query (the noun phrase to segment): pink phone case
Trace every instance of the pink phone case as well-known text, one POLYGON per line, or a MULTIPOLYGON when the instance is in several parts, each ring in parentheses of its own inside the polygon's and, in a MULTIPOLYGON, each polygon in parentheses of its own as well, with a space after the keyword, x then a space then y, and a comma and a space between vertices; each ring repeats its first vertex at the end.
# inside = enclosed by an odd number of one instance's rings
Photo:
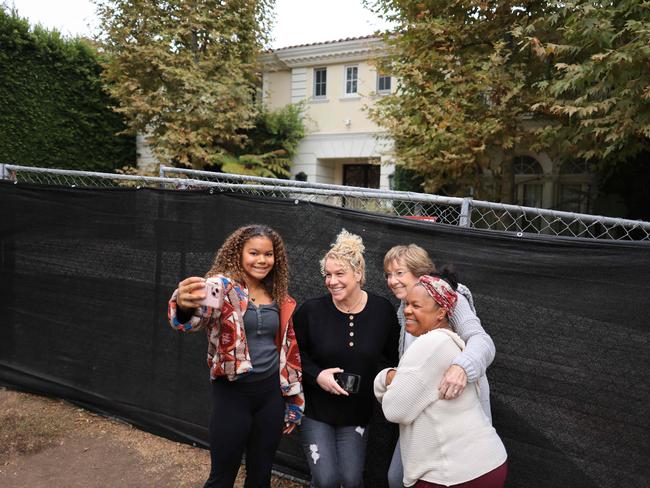
POLYGON ((206 293, 206 298, 201 301, 201 305, 202 305, 214 308, 219 308, 221 305, 220 300, 220 296, 221 291, 218 287, 217 283, 210 281, 206 281, 206 285, 205 289, 206 293))

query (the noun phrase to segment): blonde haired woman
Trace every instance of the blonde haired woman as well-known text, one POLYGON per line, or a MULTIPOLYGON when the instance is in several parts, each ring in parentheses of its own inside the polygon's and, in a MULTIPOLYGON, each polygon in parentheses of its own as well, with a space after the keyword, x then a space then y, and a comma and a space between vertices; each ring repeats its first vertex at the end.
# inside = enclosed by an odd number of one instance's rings
POLYGON ((352 488, 362 486, 368 423, 372 412, 373 396, 372 382, 383 361, 397 361, 397 345, 399 326, 390 301, 361 289, 365 282, 364 246, 360 237, 343 230, 321 261, 321 268, 328 294, 307 300, 294 315, 294 324, 302 361, 304 390, 306 402, 301 431, 303 446, 312 477, 312 485, 319 488, 338 487, 352 488))

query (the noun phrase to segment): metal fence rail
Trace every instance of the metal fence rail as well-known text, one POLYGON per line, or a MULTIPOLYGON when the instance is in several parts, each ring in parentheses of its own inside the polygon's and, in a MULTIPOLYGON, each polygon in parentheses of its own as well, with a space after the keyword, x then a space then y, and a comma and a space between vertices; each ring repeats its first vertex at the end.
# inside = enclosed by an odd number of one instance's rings
POLYGON ((166 167, 161 166, 160 177, 115 174, 29 167, 5 164, 0 166, 0 178, 19 182, 82 187, 104 188, 125 186, 138 187, 154 187, 182 190, 207 187, 215 191, 229 191, 261 196, 284 198, 323 203, 355 209, 426 220, 458 226, 503 231, 520 235, 525 233, 600 239, 650 241, 650 222, 638 221, 528 207, 475 200, 468 198, 448 197, 400 191, 384 190, 238 175, 166 167))

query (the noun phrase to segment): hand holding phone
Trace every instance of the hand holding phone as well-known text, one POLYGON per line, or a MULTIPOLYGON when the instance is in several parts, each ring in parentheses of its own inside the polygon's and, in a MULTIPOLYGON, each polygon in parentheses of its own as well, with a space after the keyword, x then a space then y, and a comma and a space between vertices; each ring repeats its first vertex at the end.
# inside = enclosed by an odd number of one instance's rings
POLYGON ((193 276, 183 280, 178 284, 177 289, 176 301, 179 308, 188 311, 193 310, 200 306, 200 302, 204 296, 205 284, 205 279, 201 277, 193 276))
POLYGON ((346 391, 350 393, 358 393, 360 385, 361 377, 359 374, 341 372, 334 375, 335 381, 346 391))
POLYGON ((342 388, 336 380, 336 375, 343 372, 342 368, 334 367, 322 370, 319 374, 316 379, 317 384, 325 391, 331 394, 349 396, 349 393, 342 388))
POLYGON ((221 308, 223 301, 223 287, 221 283, 215 280, 209 279, 206 280, 205 287, 205 298, 199 302, 201 305, 210 307, 215 308, 221 308))

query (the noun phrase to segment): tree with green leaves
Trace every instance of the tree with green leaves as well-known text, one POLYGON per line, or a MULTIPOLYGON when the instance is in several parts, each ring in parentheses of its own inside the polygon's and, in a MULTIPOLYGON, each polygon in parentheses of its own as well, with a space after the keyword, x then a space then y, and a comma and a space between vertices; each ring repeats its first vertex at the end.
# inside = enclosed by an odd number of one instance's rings
POLYGON ((245 146, 246 130, 254 127, 257 111, 255 99, 259 84, 256 58, 268 39, 272 0, 96 0, 101 21, 101 38, 106 57, 104 79, 112 95, 120 101, 119 111, 127 117, 131 130, 147 134, 155 156, 162 162, 197 167, 212 163, 225 146, 245 146))
POLYGON ((32 166, 108 172, 133 163, 136 157, 135 137, 116 136, 126 128, 123 118, 113 110, 116 103, 103 89, 100 74, 102 69, 94 46, 85 39, 63 37, 57 30, 46 30, 39 26, 32 27, 16 11, 0 5, 0 162, 32 166))
POLYGON ((304 107, 302 103, 290 104, 275 110, 270 110, 264 106, 260 107, 253 129, 245 130, 246 142, 243 147, 234 146, 226 147, 224 151, 215 157, 214 163, 222 172, 277 178, 289 178, 291 162, 296 153, 299 142, 304 137, 305 131, 302 113, 304 107))
POLYGON ((517 29, 525 29, 545 12, 546 1, 423 0, 376 0, 365 2, 374 12, 395 24, 394 30, 386 34, 387 55, 377 60, 380 70, 397 78, 398 88, 395 94, 381 98, 370 111, 371 118, 387 129, 395 144, 397 162, 422 176, 424 191, 454 194, 469 194, 512 202, 514 190, 513 159, 517 147, 527 147, 532 141, 532 132, 526 121, 531 106, 536 100, 532 85, 546 74, 546 63, 538 59, 530 49, 520 49, 511 33, 517 29), (496 187, 491 189, 482 188, 483 174, 495 158, 502 163, 491 168, 496 187))
POLYGON ((553 64, 552 77, 536 84, 541 100, 533 106, 535 112, 551 122, 539 130, 538 148, 562 159, 576 156, 594 163, 605 178, 618 164, 632 159, 642 152, 650 150, 650 3, 646 0, 567 0, 555 3, 552 14, 538 20, 536 29, 517 33, 523 45, 530 46, 540 58, 553 64), (545 33, 554 31, 561 35, 549 39, 545 33))

